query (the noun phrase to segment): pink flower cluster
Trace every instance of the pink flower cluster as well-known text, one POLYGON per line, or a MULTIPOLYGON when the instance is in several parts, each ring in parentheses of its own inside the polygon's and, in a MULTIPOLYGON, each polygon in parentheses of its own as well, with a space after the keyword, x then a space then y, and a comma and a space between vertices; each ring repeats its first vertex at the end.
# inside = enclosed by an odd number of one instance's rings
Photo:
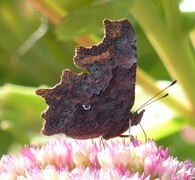
POLYGON ((0 179, 17 179, 15 178, 24 179, 136 179, 159 179, 186 180, 195 179, 195 166, 189 161, 180 162, 175 158, 171 157, 168 150, 157 146, 152 140, 145 143, 136 140, 127 143, 123 139, 122 142, 115 139, 104 142, 98 139, 96 140, 71 140, 63 138, 58 138, 49 142, 41 147, 34 146, 30 147, 27 146, 16 155, 4 155, 0 161, 0 179))

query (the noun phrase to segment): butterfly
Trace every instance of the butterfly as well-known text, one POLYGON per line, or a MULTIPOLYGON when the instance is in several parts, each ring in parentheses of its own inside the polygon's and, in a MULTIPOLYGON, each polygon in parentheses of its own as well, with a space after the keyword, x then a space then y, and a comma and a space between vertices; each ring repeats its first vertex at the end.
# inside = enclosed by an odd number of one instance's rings
POLYGON ((62 74, 60 83, 50 89, 40 89, 36 90, 36 94, 42 96, 48 105, 48 107, 42 114, 42 118, 45 120, 43 125, 42 132, 45 135, 52 135, 62 133, 69 137, 77 139, 87 139, 101 137, 108 139, 119 136, 129 129, 129 123, 133 126, 139 124, 143 115, 144 110, 139 113, 130 111, 134 104, 135 96, 136 65, 137 61, 136 48, 136 40, 135 33, 131 24, 127 19, 116 21, 104 19, 105 34, 103 39, 100 43, 89 48, 81 47, 77 47, 74 59, 74 64, 78 67, 87 70, 87 72, 77 74, 69 70, 64 70, 62 74))

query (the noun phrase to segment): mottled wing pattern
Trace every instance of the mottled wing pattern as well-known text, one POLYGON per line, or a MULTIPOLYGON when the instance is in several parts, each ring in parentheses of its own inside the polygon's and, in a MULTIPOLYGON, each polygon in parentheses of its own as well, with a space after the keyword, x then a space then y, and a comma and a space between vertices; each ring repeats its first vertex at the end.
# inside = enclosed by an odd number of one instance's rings
POLYGON ((68 70, 64 70, 61 78, 61 82, 51 89, 39 89, 35 92, 44 98, 48 106, 47 110, 41 114, 45 120, 42 131, 43 134, 50 135, 61 133, 73 138, 82 139, 95 138, 101 136, 106 139, 118 136, 127 130, 129 126, 129 121, 133 114, 129 112, 134 103, 136 68, 136 42, 134 30, 128 20, 124 19, 125 20, 116 21, 104 20, 105 32, 105 36, 101 43, 90 48, 78 47, 74 58, 75 65, 80 68, 86 69, 89 73, 76 74, 68 70))

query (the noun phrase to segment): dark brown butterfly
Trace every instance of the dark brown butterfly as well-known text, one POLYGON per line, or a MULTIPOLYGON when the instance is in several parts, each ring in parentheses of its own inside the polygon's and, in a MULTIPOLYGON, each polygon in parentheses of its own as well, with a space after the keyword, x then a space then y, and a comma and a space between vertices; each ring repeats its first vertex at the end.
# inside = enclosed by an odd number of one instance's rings
POLYGON ((69 70, 64 70, 61 78, 61 82, 51 89, 37 89, 36 94, 43 97, 48 105, 48 109, 42 113, 42 116, 45 120, 42 131, 43 134, 50 135, 61 133, 73 138, 82 139, 95 138, 101 136, 105 139, 107 139, 119 136, 129 128, 129 121, 131 121, 131 126, 138 124, 143 116, 144 110, 139 113, 130 111, 134 104, 135 92, 136 64, 137 59, 136 54, 136 40, 134 31, 131 25, 127 19, 116 21, 104 20, 105 32, 105 36, 101 43, 89 48, 81 47, 77 47, 74 62, 76 66, 87 70, 88 73, 75 74, 69 70))

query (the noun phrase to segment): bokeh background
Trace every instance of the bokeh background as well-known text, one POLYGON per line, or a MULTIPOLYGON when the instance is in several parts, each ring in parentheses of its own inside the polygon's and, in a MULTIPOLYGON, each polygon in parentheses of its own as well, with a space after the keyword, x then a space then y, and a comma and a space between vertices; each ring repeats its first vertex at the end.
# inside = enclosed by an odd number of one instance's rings
MULTIPOLYGON (((153 0, 68 0, 1 0, 0 3, 0 156, 9 152, 16 153, 18 149, 26 144, 35 144, 44 142, 47 138, 40 134, 43 120, 40 118, 40 114, 46 107, 44 100, 35 95, 35 90, 39 87, 51 87, 60 82, 60 76, 63 69, 70 69, 76 72, 82 72, 82 70, 75 67, 72 60, 75 52, 76 45, 86 46, 90 46, 101 41, 104 34, 102 21, 106 18, 116 20, 127 18, 132 24, 135 30, 136 34, 138 50, 138 62, 135 111, 151 97, 160 91, 160 89, 167 86, 171 81, 176 79, 178 83, 167 90, 169 92, 169 96, 146 107, 146 112, 141 123, 148 137, 153 139, 160 145, 171 148, 172 154, 182 160, 188 158, 195 160, 195 132, 194 128, 195 122, 195 57, 194 53, 195 41, 195 13, 193 9, 193 0, 184 1, 178 0, 163 0, 161 1, 153 0)), ((131 133, 140 139, 145 140, 142 130, 139 126, 135 128, 133 126, 131 133)))

